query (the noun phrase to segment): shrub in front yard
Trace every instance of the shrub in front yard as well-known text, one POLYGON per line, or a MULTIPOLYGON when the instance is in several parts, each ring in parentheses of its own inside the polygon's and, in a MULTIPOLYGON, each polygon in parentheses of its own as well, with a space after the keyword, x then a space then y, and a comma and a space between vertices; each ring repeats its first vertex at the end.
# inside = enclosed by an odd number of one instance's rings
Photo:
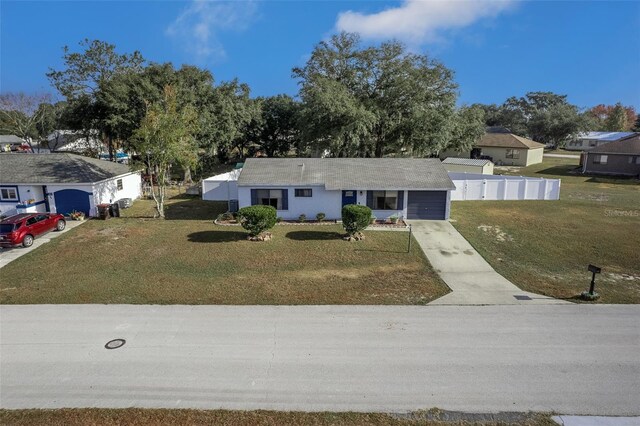
POLYGON ((345 205, 342 209, 342 218, 343 226, 348 235, 347 239, 353 239, 358 240, 363 239, 362 231, 370 224, 372 213, 369 207, 362 205, 356 205, 353 204, 349 205, 345 205))
POLYGON ((243 228, 249 231, 250 237, 256 237, 273 227, 277 220, 277 213, 275 208, 271 206, 256 205, 241 208, 238 212, 238 219, 243 228))
POLYGON ((306 222, 307 219, 305 214, 301 214, 298 219, 299 222, 302 223, 306 222))
POLYGON ((316 219, 318 222, 322 222, 325 218, 326 217, 325 213, 319 212, 321 213, 317 213, 316 218, 316 219))

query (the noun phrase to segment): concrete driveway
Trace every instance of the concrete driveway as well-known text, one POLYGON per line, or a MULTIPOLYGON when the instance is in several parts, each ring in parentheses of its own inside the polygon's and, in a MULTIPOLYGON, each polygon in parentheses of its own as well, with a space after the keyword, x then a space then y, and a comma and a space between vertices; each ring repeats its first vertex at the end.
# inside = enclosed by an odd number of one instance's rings
POLYGON ((66 229, 60 232, 53 231, 36 238, 32 246, 27 248, 22 247, 8 248, 0 248, 0 269, 14 260, 34 250, 53 239, 86 222, 87 221, 76 221, 68 220, 66 223, 66 229))
POLYGON ((538 304, 570 304, 570 302, 563 301, 540 295, 523 291, 495 271, 478 253, 456 229, 447 221, 407 220, 412 226, 413 234, 422 249, 435 270, 450 288, 452 292, 430 303, 432 304, 451 305, 538 304))

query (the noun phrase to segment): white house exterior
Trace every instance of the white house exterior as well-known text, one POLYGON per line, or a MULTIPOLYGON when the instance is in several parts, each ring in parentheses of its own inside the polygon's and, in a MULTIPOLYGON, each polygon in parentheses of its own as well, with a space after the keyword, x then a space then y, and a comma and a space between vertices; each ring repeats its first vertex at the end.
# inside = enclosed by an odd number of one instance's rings
POLYGON ((489 175, 493 175, 494 165, 491 161, 484 159, 475 159, 465 158, 449 157, 443 160, 443 165, 448 172, 463 173, 469 173, 489 175))
POLYGON ((579 134, 575 139, 568 142, 565 147, 566 150, 586 151, 614 141, 625 140, 634 137, 640 133, 628 132, 587 132, 579 134))
POLYGON ((246 161, 237 182, 239 208, 259 204, 276 206, 278 216, 284 219, 296 219, 303 214, 310 219, 323 212, 327 219, 340 219, 343 205, 352 204, 368 205, 376 218, 383 219, 396 215, 409 219, 423 219, 444 220, 449 218, 451 193, 455 188, 439 159, 349 158, 253 158, 246 161))
POLYGON ((67 130, 56 130, 47 136, 48 147, 51 152, 65 152, 97 155, 97 154, 106 150, 106 145, 99 140, 99 132, 96 130, 91 130, 91 134, 88 138, 79 131, 67 130))
POLYGON ((210 201, 221 201, 238 200, 238 195, 237 181, 240 173, 240 168, 232 171, 207 178, 202 181, 202 199, 210 201))
POLYGON ((0 154, 0 215, 7 216, 18 213, 39 212, 55 212, 67 215, 73 211, 82 211, 89 216, 95 216, 97 212, 96 205, 106 203, 112 203, 123 198, 138 199, 141 194, 141 175, 137 172, 132 172, 127 166, 71 154, 7 154, 0 154))

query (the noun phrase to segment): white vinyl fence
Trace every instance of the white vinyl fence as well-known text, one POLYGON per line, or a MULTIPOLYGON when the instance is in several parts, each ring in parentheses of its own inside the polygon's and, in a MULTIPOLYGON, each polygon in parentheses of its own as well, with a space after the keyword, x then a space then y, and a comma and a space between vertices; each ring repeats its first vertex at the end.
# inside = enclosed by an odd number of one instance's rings
POLYGON ((550 179, 527 177, 496 175, 489 175, 462 173, 448 173, 457 189, 451 192, 451 201, 471 200, 558 200, 560 195, 560 179, 550 179))

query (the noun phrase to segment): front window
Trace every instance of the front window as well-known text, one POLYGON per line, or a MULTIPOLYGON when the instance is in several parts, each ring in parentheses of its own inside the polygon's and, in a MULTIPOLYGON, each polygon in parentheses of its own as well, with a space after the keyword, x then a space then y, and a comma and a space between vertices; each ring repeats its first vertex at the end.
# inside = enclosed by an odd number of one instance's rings
POLYGON ((18 199, 17 192, 16 188, 1 188, 0 191, 0 199, 6 201, 17 201, 18 199))
POLYGON ((598 142, 594 140, 589 142, 590 147, 596 147, 597 143, 598 142))
POLYGON ((119 191, 123 189, 123 184, 122 179, 118 179, 116 182, 117 186, 117 190, 119 190, 119 191))
POLYGON ((596 155, 594 158, 593 163, 596 164, 607 164, 608 158, 608 156, 606 155, 596 155))
POLYGON ((640 156, 629 156, 628 159, 629 164, 633 164, 640 165, 640 156))
POLYGON ((308 188, 303 188, 305 189, 295 189, 295 197, 312 197, 312 189, 308 188))
POLYGON ((398 191, 373 191, 373 210, 397 210, 398 200, 398 191))
POLYGON ((280 189, 258 189, 257 192, 257 204, 262 205, 268 205, 272 206, 278 210, 283 210, 282 198, 283 200, 283 191, 280 189))
POLYGON ((520 157, 520 151, 516 149, 507 149, 506 152, 506 158, 515 159, 519 159, 520 157))

